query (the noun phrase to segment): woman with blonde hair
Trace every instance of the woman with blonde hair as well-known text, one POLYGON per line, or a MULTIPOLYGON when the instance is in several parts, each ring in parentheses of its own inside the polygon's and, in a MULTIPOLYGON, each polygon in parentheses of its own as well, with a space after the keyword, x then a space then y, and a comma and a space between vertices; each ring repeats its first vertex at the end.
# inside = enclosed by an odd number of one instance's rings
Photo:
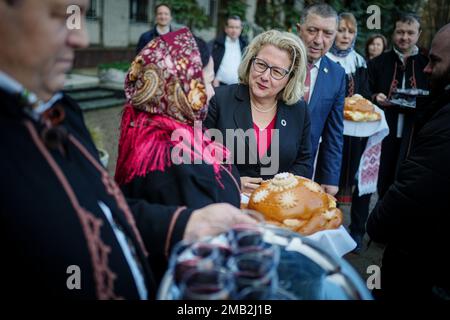
POLYGON ((207 128, 220 130, 223 137, 233 137, 233 141, 226 140, 227 145, 233 154, 232 158, 241 176, 241 182, 244 193, 250 193, 259 186, 262 179, 270 178, 278 172, 290 172, 302 176, 308 176, 312 170, 310 127, 310 120, 306 105, 303 99, 307 57, 304 45, 298 37, 290 33, 271 30, 259 35, 251 42, 244 53, 243 59, 239 67, 239 84, 216 88, 216 95, 212 98, 205 124, 207 128), (233 135, 227 133, 232 128, 233 135))

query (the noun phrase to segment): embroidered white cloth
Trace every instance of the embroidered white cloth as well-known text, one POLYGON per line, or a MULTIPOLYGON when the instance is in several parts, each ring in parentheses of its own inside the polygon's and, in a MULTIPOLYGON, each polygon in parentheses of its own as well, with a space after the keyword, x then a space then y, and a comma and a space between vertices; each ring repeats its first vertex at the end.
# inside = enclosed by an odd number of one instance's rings
POLYGON ((378 106, 374 105, 376 111, 381 114, 381 120, 373 122, 357 122, 344 120, 344 135, 356 137, 369 137, 367 143, 366 147, 361 158, 357 174, 359 196, 376 192, 380 162, 382 141, 389 133, 389 128, 383 111, 378 106))

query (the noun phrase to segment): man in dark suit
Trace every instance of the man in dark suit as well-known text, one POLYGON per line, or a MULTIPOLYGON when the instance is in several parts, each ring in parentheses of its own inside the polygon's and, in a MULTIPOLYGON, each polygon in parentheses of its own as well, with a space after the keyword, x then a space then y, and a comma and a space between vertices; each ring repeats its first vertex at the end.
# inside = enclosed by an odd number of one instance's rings
POLYGON ((247 44, 246 40, 242 36, 242 22, 239 16, 230 16, 227 20, 226 25, 224 29, 224 33, 217 37, 212 43, 212 54, 214 65, 215 78, 213 84, 214 86, 234 84, 238 82, 238 69, 241 59, 242 54, 247 44))
POLYGON ((172 31, 171 22, 172 21, 171 10, 167 4, 161 3, 156 6, 154 11, 155 15, 155 24, 152 29, 144 33, 140 36, 136 50, 136 53, 139 53, 145 46, 148 43, 156 37, 161 36, 159 35, 165 34, 172 31))
POLYGON ((450 241, 448 230, 450 223, 450 203, 448 199, 450 192, 450 80, 450 24, 446 24, 434 37, 429 55, 430 61, 423 71, 429 76, 431 93, 428 102, 415 123, 415 133, 409 154, 399 167, 397 177, 371 213, 367 222, 367 232, 374 241, 386 243, 381 270, 381 290, 375 292, 377 297, 394 300, 403 299, 411 299, 450 298, 450 266, 448 256, 450 241))
POLYGON ((368 62, 369 83, 374 103, 383 108, 389 128, 389 135, 383 140, 382 144, 378 184, 378 196, 382 198, 394 180, 398 166, 403 161, 410 149, 414 118, 414 110, 399 109, 388 102, 395 89, 409 89, 414 88, 428 90, 428 80, 426 75, 423 71, 428 62, 428 58, 419 52, 417 45, 421 32, 421 27, 418 18, 411 14, 402 14, 396 21, 392 38, 393 42, 393 49, 384 53, 368 62))
POLYGON ((343 140, 343 110, 345 95, 345 72, 343 68, 329 59, 325 55, 331 47, 337 32, 338 18, 336 11, 327 4, 317 4, 309 7, 303 11, 300 24, 297 25, 298 32, 307 49, 309 67, 306 82, 307 91, 305 96, 311 116, 311 126, 312 154, 316 156, 316 161, 314 180, 321 184, 327 193, 334 195, 338 192, 338 187, 342 156, 343 140))
POLYGON ((195 211, 182 207, 168 207, 136 200, 125 200, 118 188, 100 164, 97 152, 84 122, 80 108, 74 101, 60 93, 64 85, 65 74, 72 66, 75 49, 88 46, 84 15, 89 5, 89 0, 10 0, 0 2, 0 36, 2 43, 0 50, 0 161, 0 246, 4 260, 0 265, 3 293, 13 298, 26 296, 34 298, 117 299, 141 299, 154 298, 157 290, 148 261, 163 264, 172 246, 181 239, 190 239, 211 234, 235 223, 249 218, 230 205, 216 204, 195 211), (66 27, 67 7, 77 5, 81 9, 82 28, 72 30, 66 27))

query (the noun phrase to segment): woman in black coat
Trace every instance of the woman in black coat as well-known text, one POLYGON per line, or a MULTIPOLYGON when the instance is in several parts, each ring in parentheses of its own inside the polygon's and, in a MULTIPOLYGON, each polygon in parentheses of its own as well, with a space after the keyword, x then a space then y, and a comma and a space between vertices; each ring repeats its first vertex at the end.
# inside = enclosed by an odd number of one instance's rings
POLYGON ((277 172, 290 172, 302 176, 309 176, 312 169, 310 131, 310 120, 305 101, 299 101, 303 95, 306 72, 306 52, 303 44, 298 38, 288 33, 271 30, 258 36, 252 41, 244 54, 243 60, 239 68, 240 84, 217 88, 215 97, 211 100, 207 118, 203 123, 207 128, 220 130, 209 132, 214 137, 220 136, 233 154, 232 158, 240 174, 244 193, 250 193, 259 186, 262 179, 272 178, 277 172))
POLYGON ((223 158, 217 159, 212 152, 206 153, 206 147, 213 148, 217 154, 227 155, 228 151, 223 145, 204 140, 201 131, 194 130, 194 123, 201 123, 207 112, 208 96, 212 96, 212 62, 203 69, 193 36, 186 28, 170 33, 154 40, 135 59, 128 75, 125 89, 129 102, 125 107, 122 119, 118 159, 115 178, 127 197, 144 199, 150 202, 168 205, 181 205, 196 209, 212 203, 225 202, 240 207, 240 185, 237 171, 230 165, 222 164, 223 158))
MULTIPOLYGON (((123 112, 119 145, 119 151, 115 178, 125 195, 130 198, 143 199, 150 203, 198 209, 213 203, 227 203, 240 208, 240 194, 239 175, 232 165, 223 164, 223 158, 215 156, 227 156, 228 152, 223 145, 204 140, 202 132, 194 129, 194 124, 201 124, 207 112, 208 96, 211 96, 213 75, 212 60, 203 70, 199 52, 192 35, 186 28, 154 39, 135 59, 128 74, 125 89, 128 101, 123 112), (206 152, 207 146, 211 152, 206 152)), ((165 269, 163 265, 152 265, 157 282, 161 278, 165 269)), ((178 225, 174 222, 173 229, 179 229, 178 225)))

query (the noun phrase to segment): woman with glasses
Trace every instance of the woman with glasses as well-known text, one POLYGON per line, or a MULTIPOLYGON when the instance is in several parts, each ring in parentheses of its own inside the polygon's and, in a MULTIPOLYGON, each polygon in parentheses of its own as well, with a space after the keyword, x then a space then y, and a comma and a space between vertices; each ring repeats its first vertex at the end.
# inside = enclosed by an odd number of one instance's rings
POLYGON ((216 94, 212 99, 204 125, 208 128, 218 130, 209 130, 210 135, 221 140, 233 154, 231 158, 238 169, 241 176, 242 191, 248 194, 258 187, 263 179, 272 178, 276 173, 287 172, 306 177, 311 171, 312 162, 311 157, 310 121, 305 102, 301 99, 304 93, 304 83, 306 76, 306 64, 307 58, 304 45, 298 37, 290 33, 271 30, 256 36, 246 50, 239 68, 239 84, 216 88, 216 94))

